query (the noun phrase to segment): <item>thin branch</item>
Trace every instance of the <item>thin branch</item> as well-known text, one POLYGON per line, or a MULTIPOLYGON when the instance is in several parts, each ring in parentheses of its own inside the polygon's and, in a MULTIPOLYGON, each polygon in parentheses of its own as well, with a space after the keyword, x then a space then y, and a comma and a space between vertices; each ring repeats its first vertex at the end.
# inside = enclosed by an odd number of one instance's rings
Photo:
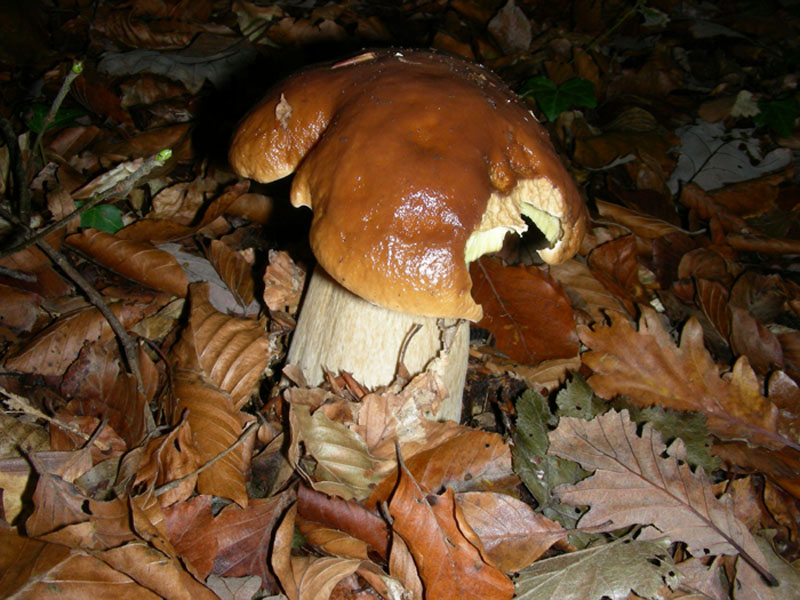
POLYGON ((94 196, 88 201, 61 219, 39 230, 33 235, 13 247, 0 251, 0 258, 10 255, 37 243, 53 232, 65 226, 69 221, 95 206, 111 198, 121 198, 126 196, 151 172, 157 167, 163 166, 172 154, 171 150, 165 149, 145 160, 142 165, 115 185, 94 196))

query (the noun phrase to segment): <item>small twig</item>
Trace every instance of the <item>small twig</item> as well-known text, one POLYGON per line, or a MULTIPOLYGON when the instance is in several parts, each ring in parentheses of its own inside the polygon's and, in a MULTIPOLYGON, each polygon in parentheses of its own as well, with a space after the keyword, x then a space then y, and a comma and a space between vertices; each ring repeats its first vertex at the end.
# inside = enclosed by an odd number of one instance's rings
POLYGON ((171 149, 165 149, 145 160, 139 168, 112 187, 94 196, 88 201, 61 219, 39 230, 33 235, 27 238, 22 242, 8 249, 0 251, 0 258, 10 255, 26 248, 42 240, 52 232, 64 226, 74 218, 80 215, 89 209, 113 197, 117 198, 127 196, 139 183, 145 177, 157 167, 163 166, 172 155, 171 149))
POLYGON ((122 346, 129 372, 135 377, 139 391, 144 394, 144 387, 139 366, 138 355, 138 346, 128 334, 123 326, 105 302, 102 296, 72 265, 62 253, 56 250, 45 241, 41 240, 36 243, 38 248, 48 256, 73 282, 77 284, 87 296, 92 304, 97 308, 106 319, 122 346))
POLYGON ((258 421, 252 421, 244 430, 240 435, 235 443, 202 465, 194 471, 160 486, 155 489, 155 495, 159 496, 171 490, 176 488, 184 482, 197 475, 212 466, 212 465, 226 456, 243 443, 247 436, 253 429, 259 425, 258 421))
POLYGON ((104 452, 108 452, 111 448, 104 443, 96 439, 72 425, 50 416, 42 412, 31 404, 29 400, 10 391, 0 384, 0 393, 6 396, 5 402, 12 411, 18 411, 46 421, 81 438, 86 442, 91 442, 99 449, 104 452))
MULTIPOLYGON (((41 148, 42 140, 44 135, 50 124, 54 121, 59 109, 69 90, 72 82, 81 74, 83 67, 82 62, 78 61, 73 64, 63 81, 60 89, 41 125, 40 129, 31 148, 33 150, 41 148)), ((32 169, 33 161, 31 160, 28 165, 28 171, 27 176, 29 179, 32 175, 32 169)), ((27 225, 30 215, 28 212, 27 218, 20 213, 20 217, 27 225)))
MULTIPOLYGON (((18 215, 22 216, 24 212, 23 207, 28 207, 28 214, 30 205, 30 192, 17 136, 10 122, 0 115, 0 134, 3 138, 9 151, 9 159, 10 160, 14 183, 14 192, 16 196, 16 210, 18 215)), ((29 222, 29 214, 27 219, 23 219, 26 224, 29 222)))

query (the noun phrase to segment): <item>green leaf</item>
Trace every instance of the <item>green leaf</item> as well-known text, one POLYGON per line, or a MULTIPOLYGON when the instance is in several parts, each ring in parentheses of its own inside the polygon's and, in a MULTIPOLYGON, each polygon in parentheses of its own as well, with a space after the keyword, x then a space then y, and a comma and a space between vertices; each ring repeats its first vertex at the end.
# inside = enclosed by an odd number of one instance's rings
MULTIPOLYGON (((41 104, 33 104, 31 107, 31 117, 26 123, 29 129, 38 134, 51 107, 41 104)), ((84 110, 66 108, 58 110, 53 120, 48 126, 48 130, 65 125, 86 114, 84 110)))
POLYGON ((515 597, 521 600, 598 600, 605 597, 614 600, 626 600, 632 591, 644 598, 652 599, 661 598, 665 583, 674 589, 682 578, 674 564, 669 552, 669 541, 664 539, 651 541, 633 540, 627 537, 608 544, 539 561, 520 572, 515 581, 515 597))
POLYGON ((573 106, 592 108, 596 107, 596 99, 594 95, 594 83, 581 78, 573 78, 557 86, 553 81, 545 77, 536 77, 527 81, 521 92, 523 96, 532 95, 548 120, 554 120, 562 112, 573 106))
POLYGON ((717 457, 711 455, 712 441, 706 425, 706 416, 701 413, 683 412, 666 409, 659 406, 640 408, 627 402, 622 399, 618 399, 612 403, 616 410, 628 409, 631 419, 639 425, 649 423, 660 433, 665 444, 669 446, 678 438, 684 441, 685 449, 685 459, 692 467, 701 466, 707 474, 720 467, 721 460, 717 457))
POLYGON ((516 405, 517 414, 516 431, 512 451, 513 469, 529 490, 546 516, 569 528, 573 528, 583 511, 570 507, 561 505, 552 495, 552 490, 557 486, 564 483, 576 483, 588 475, 578 464, 572 461, 552 456, 546 454, 548 447, 548 426, 555 426, 558 420, 550 411, 548 400, 536 391, 528 390, 521 396, 516 405))
POLYGON ((122 213, 116 206, 107 204, 103 204, 93 207, 82 213, 80 223, 82 228, 95 228, 113 234, 123 228, 122 213))
POLYGON ((596 397, 592 389, 581 375, 575 373, 566 387, 558 392, 556 399, 559 417, 575 417, 590 420, 603 412, 607 409, 607 404, 596 397))
POLYGON ((790 137, 793 131, 797 120, 800 115, 800 102, 794 97, 780 99, 767 101, 761 100, 758 105, 761 112, 756 117, 756 124, 762 126, 768 126, 779 135, 783 137, 790 137))

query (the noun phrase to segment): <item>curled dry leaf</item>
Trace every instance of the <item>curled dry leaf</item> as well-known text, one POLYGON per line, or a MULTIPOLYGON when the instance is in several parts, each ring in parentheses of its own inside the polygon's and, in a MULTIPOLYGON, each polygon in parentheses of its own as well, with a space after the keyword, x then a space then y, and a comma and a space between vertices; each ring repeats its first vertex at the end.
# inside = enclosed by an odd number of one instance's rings
POLYGON ((291 314, 296 313, 298 308, 303 289, 305 277, 305 272, 295 264, 286 252, 270 250, 268 256, 269 264, 266 268, 264 276, 264 290, 263 299, 269 309, 275 311, 286 311, 291 314))
POLYGON ((647 423, 639 437, 626 409, 619 413, 613 410, 590 421, 577 418, 562 418, 557 429, 549 434, 550 446, 548 453, 580 463, 584 469, 596 471, 592 476, 575 485, 558 486, 556 493, 563 502, 574 506, 589 505, 591 509, 579 521, 580 527, 597 527, 606 532, 636 524, 654 524, 669 540, 685 542, 690 552, 697 557, 720 554, 739 554, 747 564, 739 563, 739 572, 756 569, 763 573, 767 561, 746 526, 736 517, 731 506, 717 499, 710 483, 702 469, 692 472, 688 465, 672 457, 662 458, 666 448, 659 433, 647 423))
POLYGON ((777 449, 785 445, 797 447, 799 442, 783 434, 791 424, 780 421, 778 408, 760 393, 757 379, 744 356, 736 362, 730 380, 724 380, 703 343, 702 329, 696 320, 690 319, 683 328, 680 345, 676 346, 652 309, 643 306, 638 333, 621 315, 612 316, 611 326, 599 326, 594 329, 582 326, 578 329, 581 339, 591 350, 582 354, 583 362, 595 372, 587 381, 599 396, 610 399, 618 395, 627 395, 635 403, 642 406, 660 405, 665 408, 703 412, 707 417, 709 430, 722 439, 743 440, 777 449))
POLYGON ((388 555, 389 537, 385 521, 374 513, 354 502, 328 496, 300 484, 298 491, 298 514, 306 519, 329 526, 346 533, 367 543, 385 559, 388 555))
POLYGON ((649 239, 661 237, 677 232, 681 230, 675 226, 661 219, 656 218, 647 214, 615 204, 598 199, 595 200, 599 214, 604 217, 608 217, 612 219, 616 222, 627 227, 638 236, 649 239))
MULTIPOLYGON (((433 492, 444 487, 453 488, 457 491, 469 489, 475 489, 495 483, 512 476, 510 448, 499 434, 463 428, 461 434, 454 436, 435 446, 430 444, 407 460, 406 467, 420 487, 428 492, 433 492)), ((376 506, 388 498, 397 480, 397 469, 390 476, 383 479, 370 495, 366 503, 368 507, 376 506)))
POLYGON ((426 494, 402 464, 400 480, 389 505, 389 511, 393 519, 392 527, 404 540, 413 556, 425 589, 425 597, 440 600, 493 600, 510 599, 514 593, 513 584, 503 572, 484 561, 478 548, 468 538, 478 539, 474 532, 463 532, 463 522, 457 520, 454 492, 450 487, 442 494, 437 496, 426 494))
POLYGON ((484 315, 478 325, 489 330, 496 337, 496 347, 517 362, 534 365, 545 360, 574 357, 579 347, 571 307, 566 295, 557 282, 542 270, 534 267, 508 267, 494 259, 479 259, 471 264, 470 271, 473 284, 472 294, 475 301, 483 306, 484 315))
POLYGON ((518 571, 532 563, 544 554, 553 544, 567 536, 568 532, 557 523, 536 512, 527 504, 508 495, 490 492, 467 492, 456 495, 457 502, 470 526, 479 537, 487 555, 498 568, 505 572, 518 571))
POLYGON ((97 229, 88 229, 80 233, 69 236, 66 241, 71 246, 79 250, 96 262, 127 278, 157 290, 181 297, 187 294, 188 280, 179 263, 168 253, 153 247, 150 243, 125 240, 97 229))
POLYGON ((209 260, 220 277, 242 307, 247 307, 254 299, 252 274, 253 266, 227 245, 219 240, 212 240, 208 253, 209 260))

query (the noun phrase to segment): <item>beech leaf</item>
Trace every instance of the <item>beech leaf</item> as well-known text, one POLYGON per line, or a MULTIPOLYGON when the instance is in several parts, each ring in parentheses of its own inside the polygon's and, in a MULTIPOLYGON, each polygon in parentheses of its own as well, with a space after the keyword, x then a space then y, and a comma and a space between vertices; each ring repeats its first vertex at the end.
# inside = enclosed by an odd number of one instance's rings
POLYGON ((406 542, 419 571, 425 590, 425 597, 440 600, 491 600, 510 599, 513 595, 513 584, 500 570, 486 563, 478 550, 468 538, 456 516, 456 505, 453 490, 449 489, 439 496, 427 495, 401 463, 400 480, 389 505, 389 510, 393 520, 393 528, 406 542))
POLYGON ((470 269, 473 285, 472 294, 475 301, 483 306, 484 315, 478 325, 488 330, 496 337, 496 348, 517 362, 534 365, 545 360, 574 357, 578 352, 578 343, 571 305, 560 285, 542 270, 534 267, 506 266, 494 259, 480 259, 473 263, 470 269))

